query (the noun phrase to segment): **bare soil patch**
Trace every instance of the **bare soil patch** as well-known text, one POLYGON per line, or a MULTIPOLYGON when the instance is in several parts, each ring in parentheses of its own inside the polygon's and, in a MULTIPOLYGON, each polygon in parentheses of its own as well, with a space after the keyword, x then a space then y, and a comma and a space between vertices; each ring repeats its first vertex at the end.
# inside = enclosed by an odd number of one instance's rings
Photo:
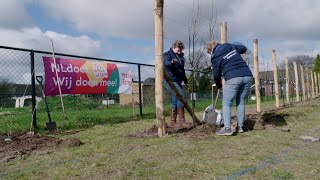
MULTIPOLYGON (((219 128, 218 127, 206 124, 202 125, 188 128, 178 128, 180 127, 173 128, 166 126, 166 131, 168 135, 175 135, 188 137, 193 138, 205 138, 212 137, 219 128)), ((140 132, 130 133, 127 137, 134 138, 155 137, 158 135, 158 129, 155 125, 150 128, 143 130, 145 131, 140 132)))
POLYGON ((50 147, 75 147, 79 146, 84 143, 77 139, 69 139, 63 140, 57 137, 34 134, 33 135, 25 133, 15 133, 10 136, 11 141, 5 141, 6 138, 8 138, 7 134, 0 134, 0 163, 4 163, 17 158, 23 159, 33 153, 43 154, 47 154, 51 153, 49 150, 50 147))
MULTIPOLYGON (((284 118, 290 114, 280 114, 270 111, 270 112, 258 114, 251 114, 247 115, 245 120, 244 125, 245 130, 249 131, 254 130, 261 130, 265 129, 274 128, 278 126, 286 126, 287 124, 284 118)), ((204 124, 203 125, 191 127, 192 128, 171 128, 166 125, 166 131, 168 135, 174 135, 186 137, 191 138, 199 138, 201 139, 206 138, 210 138, 214 137, 216 133, 221 127, 204 124)), ((128 134, 128 137, 135 138, 156 137, 158 132, 158 128, 154 124, 152 127, 145 130, 141 132, 136 132, 128 134)), ((237 120, 235 116, 232 119, 232 128, 235 132, 237 125, 237 120)))

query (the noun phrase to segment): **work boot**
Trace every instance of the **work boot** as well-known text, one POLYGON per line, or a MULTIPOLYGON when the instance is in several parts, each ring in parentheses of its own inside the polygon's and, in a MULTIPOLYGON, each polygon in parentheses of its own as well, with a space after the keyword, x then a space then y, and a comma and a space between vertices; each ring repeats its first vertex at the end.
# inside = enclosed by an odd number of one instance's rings
POLYGON ((172 109, 171 112, 171 120, 169 126, 169 127, 174 128, 176 125, 177 111, 176 109, 172 109))
POLYGON ((186 128, 190 128, 190 124, 186 122, 184 112, 184 108, 178 108, 179 121, 178 122, 179 127, 186 128))

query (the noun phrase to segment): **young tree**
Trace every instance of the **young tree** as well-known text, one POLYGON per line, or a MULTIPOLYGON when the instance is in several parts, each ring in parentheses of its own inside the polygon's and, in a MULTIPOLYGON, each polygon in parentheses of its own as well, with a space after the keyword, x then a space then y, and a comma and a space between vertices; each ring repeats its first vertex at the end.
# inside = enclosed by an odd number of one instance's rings
POLYGON ((209 77, 207 76, 209 75, 204 75, 204 74, 200 77, 199 84, 199 92, 203 93, 206 92, 210 92, 211 90, 211 82, 209 77))
POLYGON ((194 92, 198 92, 198 85, 195 77, 194 79, 191 74, 188 78, 188 86, 189 84, 187 91, 189 93, 194 92), (193 84, 194 86, 195 87, 192 86, 193 84))
MULTIPOLYGON (((245 62, 246 62, 249 67, 249 68, 253 68, 254 62, 254 56, 252 51, 247 47, 247 49, 246 53, 242 54, 241 56, 245 62)), ((243 43, 239 42, 234 42, 234 44, 240 45, 244 45, 243 43)))
POLYGON ((209 36, 208 36, 210 41, 213 40, 214 40, 215 35, 214 31, 215 32, 217 21, 217 11, 216 9, 214 14, 214 2, 213 0, 211 1, 212 5, 211 10, 211 14, 209 18, 209 28, 208 26, 209 31, 207 32, 209 32, 209 36))
POLYGON ((210 62, 205 51, 202 49, 205 49, 201 46, 200 48, 193 51, 192 54, 195 56, 193 57, 187 57, 186 63, 186 67, 189 68, 193 69, 197 71, 201 71, 209 66, 210 66, 210 62))
POLYGON ((192 17, 190 23, 188 37, 189 35, 189 55, 186 59, 186 67, 189 68, 196 70, 202 70, 207 67, 211 66, 210 59, 206 52, 206 49, 208 41, 210 41, 214 39, 214 34, 216 27, 216 22, 217 16, 214 10, 213 4, 212 0, 212 5, 211 14, 209 18, 205 18, 201 15, 200 3, 199 0, 198 1, 194 1, 192 17), (208 25, 208 37, 205 37, 200 34, 200 30, 202 29, 203 25, 208 25), (200 20, 205 20, 209 22, 210 23, 205 23, 200 20), (203 17, 203 19, 199 18, 203 17))

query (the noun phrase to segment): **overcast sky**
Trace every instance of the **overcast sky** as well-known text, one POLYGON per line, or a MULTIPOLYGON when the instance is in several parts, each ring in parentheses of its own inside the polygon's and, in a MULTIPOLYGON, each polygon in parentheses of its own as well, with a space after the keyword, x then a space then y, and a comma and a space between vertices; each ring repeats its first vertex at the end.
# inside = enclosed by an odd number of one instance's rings
MULTIPOLYGON (((150 64, 154 64, 154 43, 153 0, 0 0, 0 45, 45 50, 51 51, 49 39, 53 39, 56 47, 56 51, 60 52, 137 62, 150 64)), ((315 55, 320 51, 320 25, 319 21, 320 13, 320 0, 314 0, 232 0, 200 0, 201 15, 200 19, 202 25, 200 36, 207 37, 208 18, 212 11, 212 5, 217 12, 217 22, 224 20, 228 22, 228 42, 240 41, 252 50, 252 41, 255 36, 259 39, 260 47, 259 53, 264 55, 265 59, 269 59, 271 55, 271 49, 276 49, 279 62, 284 57, 298 54, 315 55)), ((165 48, 168 49, 173 39, 180 39, 186 43, 188 32, 187 24, 194 13, 192 10, 193 0, 165 0, 165 48)), ((220 36, 216 32, 215 36, 218 41, 220 36)), ((211 39, 205 39, 208 43, 211 39)))

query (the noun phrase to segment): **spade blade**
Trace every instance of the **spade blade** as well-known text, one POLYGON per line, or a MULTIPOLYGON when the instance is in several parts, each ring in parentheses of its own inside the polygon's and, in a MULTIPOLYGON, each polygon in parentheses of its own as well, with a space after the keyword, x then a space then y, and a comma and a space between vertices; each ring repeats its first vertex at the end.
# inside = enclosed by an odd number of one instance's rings
POLYGON ((52 134, 58 134, 59 132, 57 126, 55 122, 48 122, 47 124, 46 122, 46 127, 48 131, 52 134))
POLYGON ((216 125, 216 122, 218 114, 215 110, 212 110, 208 112, 208 118, 206 123, 212 125, 216 125))

